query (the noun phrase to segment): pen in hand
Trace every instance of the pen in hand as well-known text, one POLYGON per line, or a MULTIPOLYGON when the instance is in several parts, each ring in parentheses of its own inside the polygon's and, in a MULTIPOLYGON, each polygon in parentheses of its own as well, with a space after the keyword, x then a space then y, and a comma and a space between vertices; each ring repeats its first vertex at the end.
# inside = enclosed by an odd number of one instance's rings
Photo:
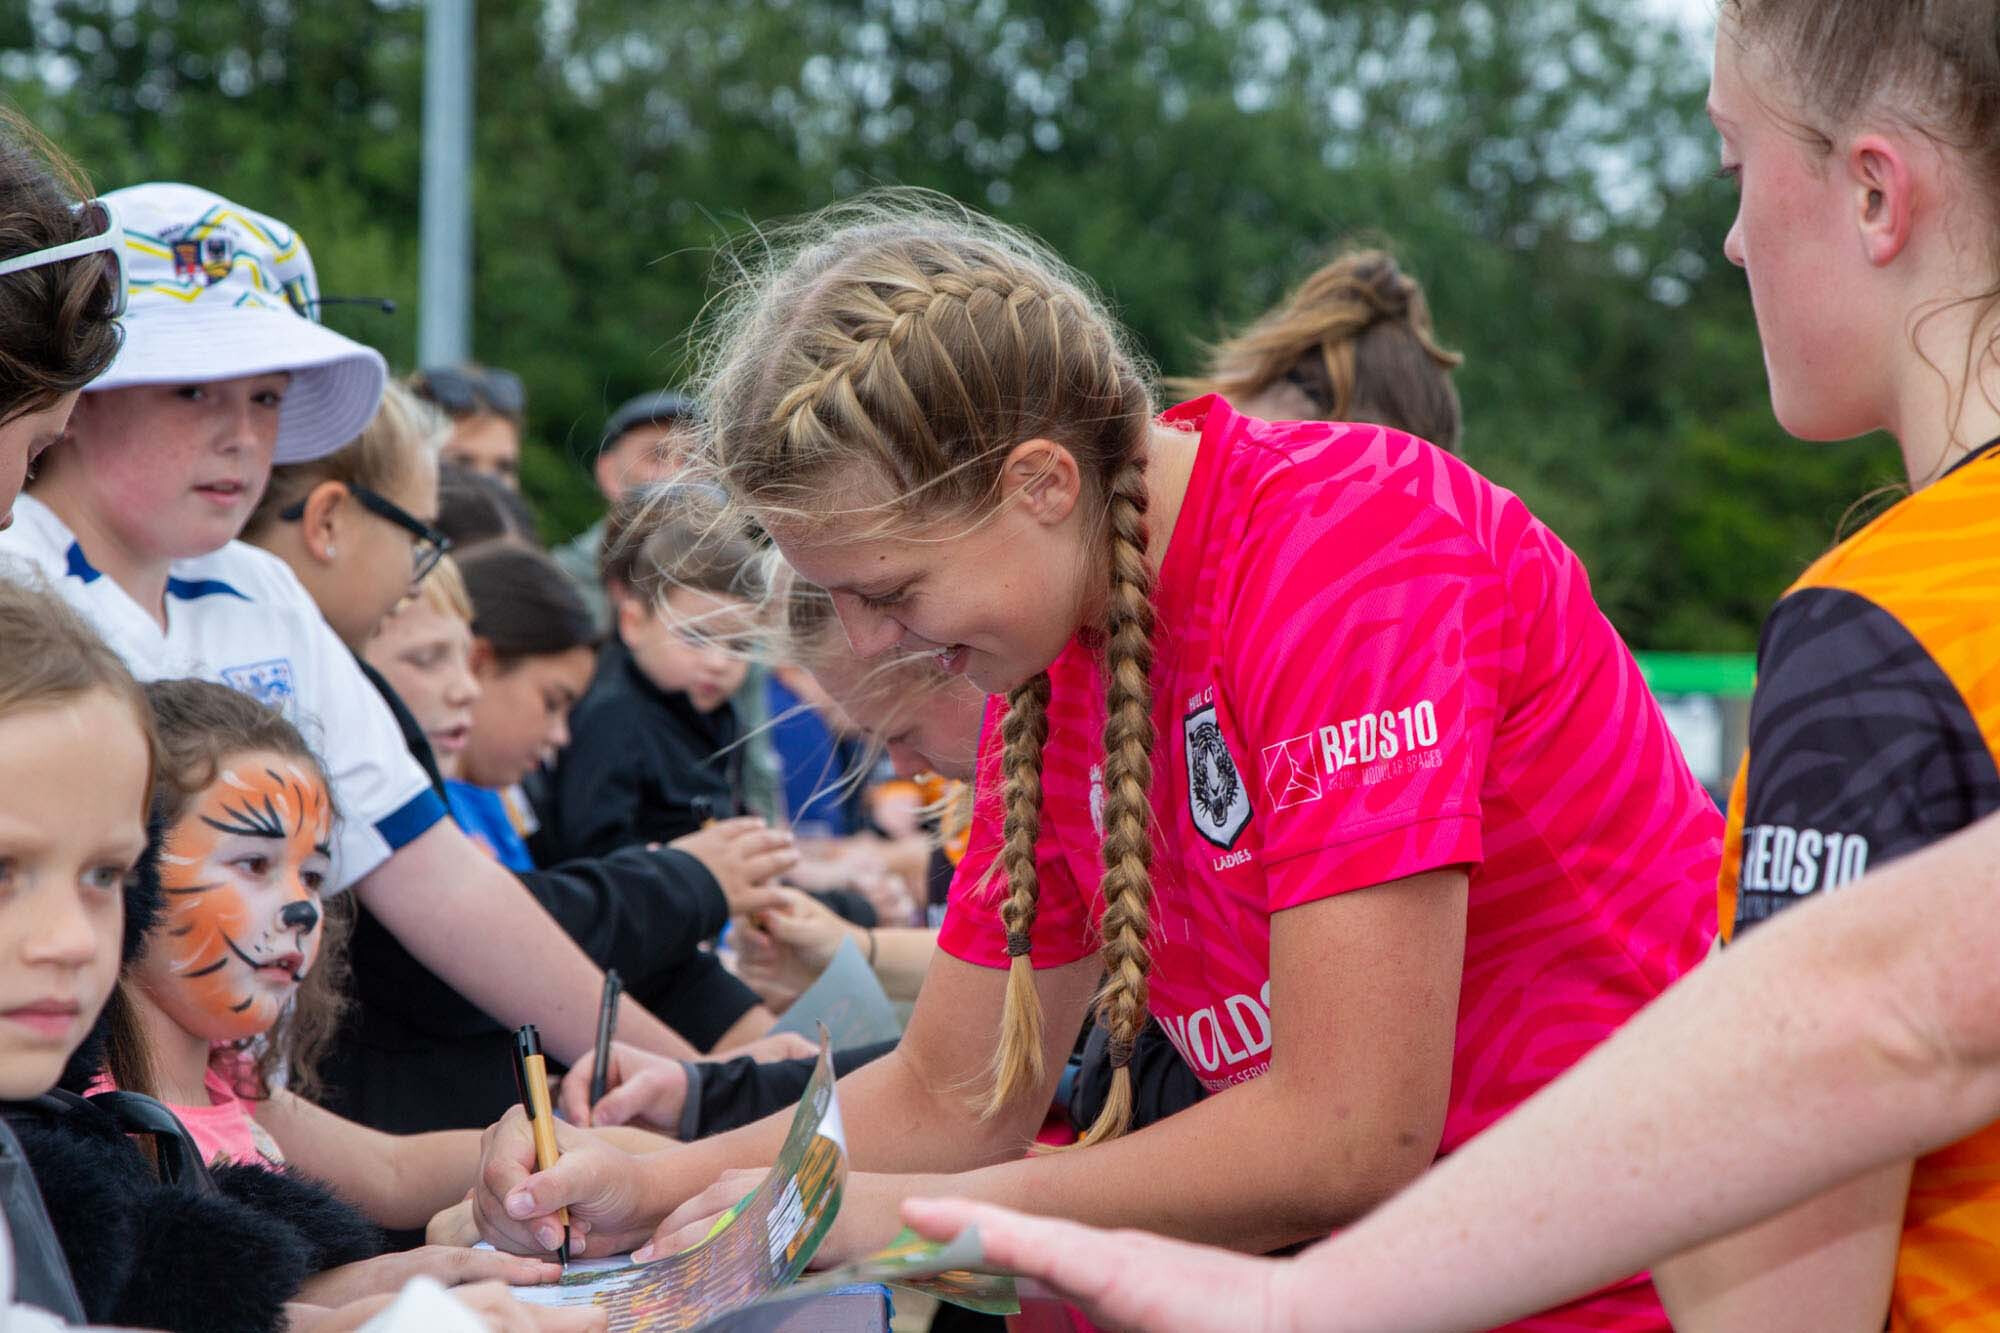
POLYGON ((589 1087, 589 1106, 594 1109, 606 1092, 612 1043, 615 1033, 618 1007, 622 992, 622 981, 616 969, 607 969, 598 1018, 594 1058, 589 1087))
MULTIPOLYGON (((537 1028, 529 1023, 515 1032, 515 1071, 523 1108, 528 1116, 535 1146, 538 1170, 545 1171, 555 1166, 559 1156, 545 1062, 537 1028)), ((563 1228, 562 1241, 556 1252, 565 1271, 570 1260, 569 1214, 566 1206, 556 1211, 563 1228)))

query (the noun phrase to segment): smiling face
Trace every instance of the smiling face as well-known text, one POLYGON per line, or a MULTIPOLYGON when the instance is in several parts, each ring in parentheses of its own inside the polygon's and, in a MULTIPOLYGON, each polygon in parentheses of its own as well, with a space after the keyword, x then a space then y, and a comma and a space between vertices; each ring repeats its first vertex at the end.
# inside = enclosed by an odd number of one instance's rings
POLYGON ((475 640, 473 663, 481 694, 474 708, 473 731, 462 753, 460 777, 471 784, 500 789, 520 781, 569 742, 567 719, 572 707, 588 686, 596 663, 593 649, 580 646, 557 653, 530 655, 505 664, 498 661, 483 640, 475 640))
POLYGON ((217 775, 165 837, 161 873, 167 908, 133 974, 150 999, 184 1031, 214 1041, 235 1041, 267 1032, 276 1022, 320 952, 322 915, 320 895, 329 874, 333 815, 325 783, 309 763, 265 750, 230 755, 217 775))
POLYGON ((149 768, 148 748, 130 703, 100 690, 59 705, 0 716, 0 754, 31 780, 0 783, 0 1100, 26 1100, 47 1092, 96 1019, 118 977, 125 877, 145 847, 144 811, 149 768))
POLYGON ((1843 440, 1883 425, 1893 342, 1902 315, 1873 285, 1857 224, 1857 185, 1844 166, 1844 146, 1818 137, 1805 110, 1789 95, 1786 77, 1760 44, 1745 39, 1731 10, 1719 22, 1708 111, 1721 139, 1721 174, 1737 182, 1739 209, 1724 243, 1725 257, 1745 270, 1762 346, 1774 414, 1789 433, 1808 440, 1843 440))
POLYGON ((84 394, 72 416, 70 438, 48 458, 50 479, 86 511, 91 527, 108 535, 135 561, 158 563, 210 553, 238 537, 268 482, 289 375, 280 373, 188 385, 144 385, 84 394))
POLYGON ((12 506, 26 479, 33 472, 37 459, 60 438, 66 427, 79 394, 73 391, 63 395, 48 407, 19 415, 0 425, 0 531, 13 522, 12 506))
POLYGON ((1019 447, 1001 473, 999 502, 980 516, 943 516, 888 535, 873 535, 880 513, 820 520, 810 530, 778 518, 766 525, 783 555, 804 580, 826 590, 855 655, 867 661, 894 651, 931 656, 942 673, 965 676, 984 692, 1004 693, 1049 667, 1079 626, 1089 622, 1088 600, 1105 557, 1088 532, 1074 461, 1060 447, 1037 441, 1019 447), (1050 451, 1061 452, 1060 464, 1048 466, 1050 451))
POLYGON ((389 682, 416 719, 433 748, 441 771, 448 777, 459 776, 460 758, 470 737, 481 690, 471 668, 472 636, 469 623, 417 596, 388 616, 367 644, 363 655, 389 682))

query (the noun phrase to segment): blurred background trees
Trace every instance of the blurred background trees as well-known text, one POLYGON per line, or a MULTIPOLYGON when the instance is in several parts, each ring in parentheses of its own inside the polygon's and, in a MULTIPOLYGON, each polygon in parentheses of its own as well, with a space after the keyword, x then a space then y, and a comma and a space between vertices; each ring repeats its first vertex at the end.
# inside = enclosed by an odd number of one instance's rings
MULTIPOLYGON (((1719 251, 1734 205, 1702 113, 1707 60, 1697 41, 1632 0, 537 0, 494 1, 478 7, 474 340, 479 359, 518 370, 529 386, 532 442, 524 479, 553 537, 581 528, 595 515, 584 459, 611 405, 681 375, 719 239, 877 184, 913 184, 944 191, 1038 232, 1092 277, 1165 372, 1193 370, 1206 340, 1259 311, 1346 240, 1386 241, 1427 285, 1444 340, 1464 353, 1465 455, 1528 502, 1584 556, 1606 610, 1636 647, 1747 650, 1772 599, 1832 538, 1850 503, 1899 472, 1886 441, 1824 447, 1790 441, 1771 420, 1746 288, 1719 251)), ((288 220, 308 238, 327 294, 393 296, 400 312, 332 306, 327 322, 381 347, 404 370, 414 356, 422 13, 410 0, 33 0, 0 19, 0 87, 107 187, 160 177, 191 180, 288 220)))

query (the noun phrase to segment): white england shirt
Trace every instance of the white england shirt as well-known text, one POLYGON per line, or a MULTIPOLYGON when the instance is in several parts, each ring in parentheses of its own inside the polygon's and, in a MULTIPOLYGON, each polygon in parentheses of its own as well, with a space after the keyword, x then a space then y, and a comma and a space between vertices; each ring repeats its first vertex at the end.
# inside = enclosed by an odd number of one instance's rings
POLYGON ((335 842, 334 891, 345 890, 447 814, 423 770, 410 754, 395 718, 287 565, 263 550, 237 541, 205 556, 173 562, 167 589, 165 632, 118 584, 95 569, 67 526, 45 505, 25 494, 14 505, 14 525, 0 534, 0 574, 20 579, 24 563, 90 622, 141 681, 191 677, 220 681, 279 709, 301 732, 331 774, 340 823, 335 842))

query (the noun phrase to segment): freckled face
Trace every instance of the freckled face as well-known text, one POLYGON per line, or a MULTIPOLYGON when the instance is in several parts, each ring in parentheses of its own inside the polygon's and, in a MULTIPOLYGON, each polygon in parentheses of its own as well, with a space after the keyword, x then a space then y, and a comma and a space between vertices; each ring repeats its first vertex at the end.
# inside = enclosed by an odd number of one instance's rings
POLYGON ((321 942, 321 893, 329 873, 333 815, 326 787, 314 769, 295 758, 266 751, 230 756, 214 781, 166 836, 160 869, 168 906, 135 973, 148 994, 182 1029, 214 1041, 234 1041, 266 1032, 275 1023, 317 957, 321 942))

